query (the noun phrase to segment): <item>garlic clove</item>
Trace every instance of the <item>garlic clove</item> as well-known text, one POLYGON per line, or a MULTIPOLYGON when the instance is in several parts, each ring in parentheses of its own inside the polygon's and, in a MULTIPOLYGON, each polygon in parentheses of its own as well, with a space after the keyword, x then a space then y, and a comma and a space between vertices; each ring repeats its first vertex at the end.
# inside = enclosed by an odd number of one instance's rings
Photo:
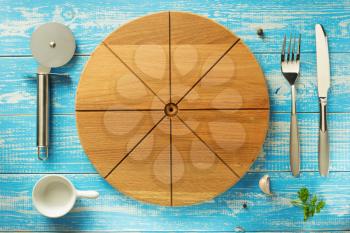
POLYGON ((268 195, 272 195, 272 193, 270 189, 270 179, 269 175, 264 175, 259 181, 259 186, 262 192, 268 195))

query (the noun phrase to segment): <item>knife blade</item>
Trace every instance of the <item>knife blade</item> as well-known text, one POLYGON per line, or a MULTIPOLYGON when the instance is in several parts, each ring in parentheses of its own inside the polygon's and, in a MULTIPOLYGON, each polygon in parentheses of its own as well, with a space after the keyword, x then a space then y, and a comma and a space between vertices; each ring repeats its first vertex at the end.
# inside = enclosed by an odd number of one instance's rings
POLYGON ((328 42, 326 32, 321 24, 315 24, 316 42, 316 47, 317 69, 317 77, 318 93, 320 105, 320 115, 319 134, 318 157, 319 173, 323 176, 327 176, 329 169, 329 147, 327 125, 327 102, 328 92, 330 85, 330 66, 329 61, 328 42))

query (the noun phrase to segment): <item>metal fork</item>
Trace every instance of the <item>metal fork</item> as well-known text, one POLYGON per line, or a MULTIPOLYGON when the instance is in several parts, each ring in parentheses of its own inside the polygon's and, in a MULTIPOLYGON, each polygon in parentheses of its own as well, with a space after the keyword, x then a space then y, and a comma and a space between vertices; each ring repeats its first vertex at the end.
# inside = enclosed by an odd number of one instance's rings
POLYGON ((296 37, 290 36, 287 54, 286 52, 286 35, 284 37, 281 55, 281 70, 283 75, 290 85, 291 87, 291 96, 292 100, 291 109, 290 135, 290 165, 293 176, 298 176, 300 172, 300 152, 299 141, 297 120, 296 109, 296 91, 295 84, 297 79, 299 75, 300 67, 300 53, 301 35, 299 34, 298 44, 296 50, 296 37))

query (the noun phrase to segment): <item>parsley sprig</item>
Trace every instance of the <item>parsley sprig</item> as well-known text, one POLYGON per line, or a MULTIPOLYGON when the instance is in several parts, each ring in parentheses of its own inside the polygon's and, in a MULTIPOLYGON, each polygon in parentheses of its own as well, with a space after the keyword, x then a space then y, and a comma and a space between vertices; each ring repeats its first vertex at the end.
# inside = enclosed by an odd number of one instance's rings
POLYGON ((299 200, 292 200, 291 203, 292 204, 303 209, 304 215, 304 221, 305 221, 310 217, 314 216, 315 213, 319 213, 326 203, 322 200, 318 200, 317 196, 316 195, 312 195, 312 199, 308 189, 304 187, 297 192, 299 200))

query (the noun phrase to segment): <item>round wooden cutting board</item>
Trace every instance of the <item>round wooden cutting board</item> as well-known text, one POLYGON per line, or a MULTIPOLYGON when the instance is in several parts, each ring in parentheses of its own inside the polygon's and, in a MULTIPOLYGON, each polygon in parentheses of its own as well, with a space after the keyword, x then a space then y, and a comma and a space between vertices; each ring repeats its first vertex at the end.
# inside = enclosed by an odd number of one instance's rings
POLYGON ((269 114, 269 98, 263 74, 253 55, 241 40, 224 27, 206 18, 193 14, 177 12, 162 12, 137 19, 121 27, 112 33, 96 48, 83 71, 77 92, 76 103, 76 117, 80 140, 85 151, 98 172, 115 188, 127 195, 146 202, 169 206, 189 205, 211 199, 228 189, 238 181, 248 170, 260 152, 267 131, 269 114))

